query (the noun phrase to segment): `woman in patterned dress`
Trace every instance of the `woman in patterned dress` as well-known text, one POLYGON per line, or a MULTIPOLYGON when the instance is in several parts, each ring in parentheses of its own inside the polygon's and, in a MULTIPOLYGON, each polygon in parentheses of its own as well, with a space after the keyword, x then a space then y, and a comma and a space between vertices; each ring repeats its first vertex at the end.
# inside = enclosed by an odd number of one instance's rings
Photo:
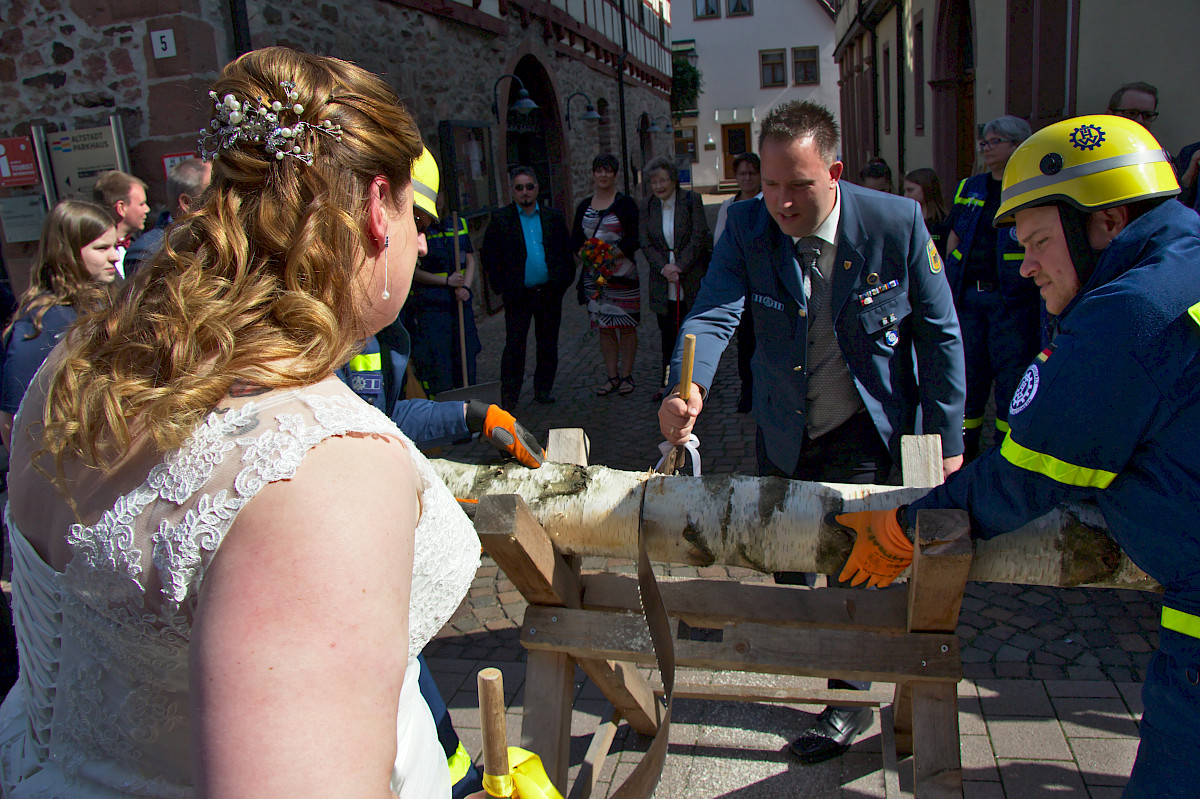
POLYGON ((606 396, 616 392, 623 396, 633 393, 635 386, 631 373, 637 349, 637 326, 640 322, 640 287, 634 256, 638 247, 638 207, 632 199, 616 190, 614 186, 619 164, 612 154, 601 154, 593 160, 594 194, 578 204, 572 230, 572 247, 578 253, 589 239, 599 239, 615 247, 615 262, 608 276, 583 262, 578 284, 580 304, 586 303, 592 327, 598 331, 607 375, 607 382, 597 389, 598 396, 606 396))

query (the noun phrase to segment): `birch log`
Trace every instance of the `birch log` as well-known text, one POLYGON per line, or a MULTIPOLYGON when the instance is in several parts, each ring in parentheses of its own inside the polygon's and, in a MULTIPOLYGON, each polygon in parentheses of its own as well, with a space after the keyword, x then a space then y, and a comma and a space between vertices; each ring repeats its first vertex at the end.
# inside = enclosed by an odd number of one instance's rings
MULTIPOLYGON (((732 474, 686 477, 549 463, 533 471, 517 464, 481 466, 436 459, 433 466, 457 498, 476 499, 491 494, 519 494, 563 554, 625 558, 636 558, 639 505, 645 488, 644 526, 650 560, 700 566, 717 565, 748 567, 762 572, 795 571, 838 572, 844 563, 852 543, 845 535, 823 523, 825 513, 885 509, 912 501, 928 491, 922 488, 806 482, 732 474)), ((1086 586, 1158 590, 1158 585, 1130 561, 1106 532, 1099 512, 1082 506, 1060 508, 1009 534, 976 542, 970 580, 1055 586, 1086 586)))

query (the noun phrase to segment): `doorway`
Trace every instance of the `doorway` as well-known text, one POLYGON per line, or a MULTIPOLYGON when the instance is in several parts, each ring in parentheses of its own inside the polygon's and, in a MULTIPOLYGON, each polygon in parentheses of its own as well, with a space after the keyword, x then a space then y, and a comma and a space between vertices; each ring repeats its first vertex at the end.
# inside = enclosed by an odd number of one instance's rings
MULTIPOLYGON (((528 114, 508 113, 505 119, 505 156, 507 169, 520 165, 532 167, 538 178, 540 188, 538 201, 565 213, 571 213, 567 206, 569 201, 568 170, 563 167, 563 134, 556 95, 548 74, 539 61, 528 54, 520 60, 514 70, 539 108, 528 114)), ((517 99, 519 88, 515 81, 509 81, 508 94, 500 96, 503 103, 511 103, 517 99)), ((507 172, 502 177, 503 190, 507 192, 507 172)))
POLYGON ((725 180, 733 180, 735 176, 734 158, 739 155, 752 150, 750 143, 751 135, 750 131, 751 127, 750 123, 722 124, 723 175, 725 180))
POLYGON ((977 134, 975 129, 973 25, 969 0, 941 0, 938 17, 933 79, 929 83, 932 90, 933 110, 933 140, 934 166, 940 177, 945 199, 949 202, 959 181, 971 175, 975 167, 977 134))

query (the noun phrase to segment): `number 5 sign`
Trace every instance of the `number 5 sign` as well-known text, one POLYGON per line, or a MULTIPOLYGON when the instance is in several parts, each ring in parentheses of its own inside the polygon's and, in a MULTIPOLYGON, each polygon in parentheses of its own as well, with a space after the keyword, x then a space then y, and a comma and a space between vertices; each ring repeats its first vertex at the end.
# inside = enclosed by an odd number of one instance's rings
POLYGON ((150 32, 153 54, 156 59, 174 57, 176 54, 176 48, 174 34, 172 29, 167 29, 150 32))

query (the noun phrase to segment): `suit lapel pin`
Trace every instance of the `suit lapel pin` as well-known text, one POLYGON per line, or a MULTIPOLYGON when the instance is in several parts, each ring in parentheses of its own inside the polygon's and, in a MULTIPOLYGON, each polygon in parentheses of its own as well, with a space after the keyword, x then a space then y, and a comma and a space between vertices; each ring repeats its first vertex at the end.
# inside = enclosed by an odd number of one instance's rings
POLYGON ((876 285, 879 281, 879 277, 878 273, 871 272, 867 278, 867 283, 872 286, 876 285))
POLYGON ((845 260, 843 263, 843 270, 847 270, 851 269, 853 263, 849 260, 845 260))

